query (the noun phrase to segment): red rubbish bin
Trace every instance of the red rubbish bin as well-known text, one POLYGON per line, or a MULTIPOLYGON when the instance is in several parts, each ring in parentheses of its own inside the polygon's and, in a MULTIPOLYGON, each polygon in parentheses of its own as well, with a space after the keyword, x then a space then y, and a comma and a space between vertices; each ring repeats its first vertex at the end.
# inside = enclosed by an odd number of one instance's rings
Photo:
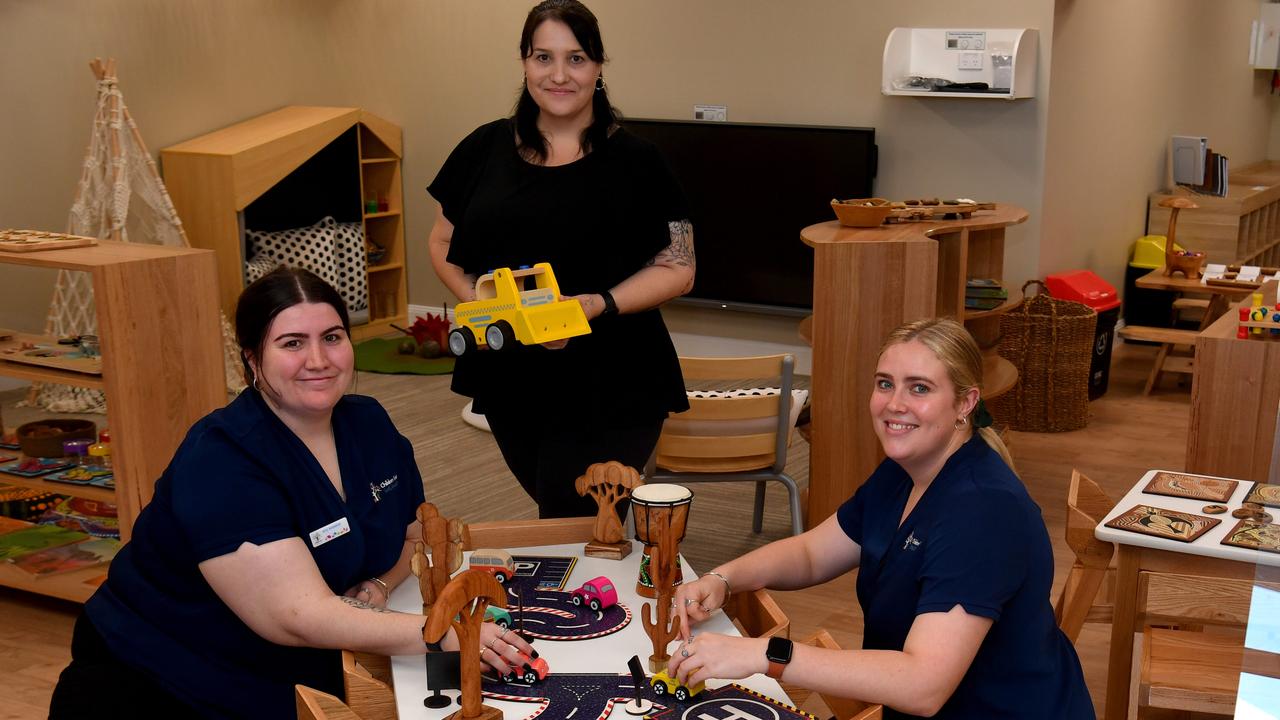
POLYGON ((1090 400, 1096 399, 1106 392, 1108 385, 1114 330, 1119 317, 1120 301, 1115 288, 1093 272, 1086 270, 1078 270, 1047 275, 1046 284, 1053 297, 1081 303, 1093 308, 1098 314, 1093 353, 1090 370, 1088 395, 1090 400))

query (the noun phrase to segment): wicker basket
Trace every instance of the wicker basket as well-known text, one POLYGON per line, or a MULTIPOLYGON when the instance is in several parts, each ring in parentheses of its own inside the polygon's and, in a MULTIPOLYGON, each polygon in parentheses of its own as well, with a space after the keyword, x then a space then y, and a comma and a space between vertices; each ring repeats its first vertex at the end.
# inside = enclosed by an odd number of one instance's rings
POLYGON ((1013 430, 1037 432, 1062 432, 1083 428, 1088 422, 1088 384, 1097 317, 1096 312, 1086 305, 1050 297, 1044 283, 1033 279, 1022 286, 1024 299, 1013 309, 1001 317, 1001 339, 998 352, 1018 369, 1019 380, 1014 389, 991 402, 991 411, 998 421, 1008 423, 1013 430), (1033 297, 1026 297, 1027 289, 1033 284, 1040 286, 1040 292, 1033 297))

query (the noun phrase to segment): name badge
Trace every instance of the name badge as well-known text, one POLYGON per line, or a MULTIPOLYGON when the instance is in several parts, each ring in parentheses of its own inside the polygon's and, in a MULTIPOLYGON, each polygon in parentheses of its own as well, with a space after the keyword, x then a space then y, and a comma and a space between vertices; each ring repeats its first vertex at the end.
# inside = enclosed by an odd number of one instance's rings
POLYGON ((313 547, 318 547, 332 540, 342 536, 350 532, 350 526, 347 518, 343 517, 310 533, 310 540, 313 547))

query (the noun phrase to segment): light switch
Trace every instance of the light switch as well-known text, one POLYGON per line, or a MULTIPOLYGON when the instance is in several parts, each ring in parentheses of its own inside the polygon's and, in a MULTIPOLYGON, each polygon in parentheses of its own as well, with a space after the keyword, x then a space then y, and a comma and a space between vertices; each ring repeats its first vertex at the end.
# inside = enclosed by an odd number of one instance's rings
POLYGON ((973 52, 960 52, 958 55, 958 70, 983 70, 983 53, 973 52))

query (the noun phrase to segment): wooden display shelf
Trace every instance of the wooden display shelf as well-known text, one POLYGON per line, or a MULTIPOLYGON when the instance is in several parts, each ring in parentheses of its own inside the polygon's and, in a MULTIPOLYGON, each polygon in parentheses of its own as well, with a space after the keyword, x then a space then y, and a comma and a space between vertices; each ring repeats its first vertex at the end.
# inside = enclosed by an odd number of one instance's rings
POLYGON ((0 376, 11 377, 42 383, 53 383, 100 390, 104 389, 105 385, 102 376, 38 366, 4 360, 0 360, 0 376))
POLYGON ((94 486, 69 484, 49 481, 38 477, 32 478, 9 474, 0 472, 0 484, 12 485, 26 487, 43 491, 112 503, 116 501, 116 493, 114 489, 94 486))
POLYGON ((390 210, 386 211, 382 211, 371 213, 364 213, 363 217, 366 219, 373 219, 398 216, 402 213, 396 210, 390 210))
MULTIPOLYGON (((990 348, 989 329, 998 329, 999 315, 989 311, 975 319, 963 313, 964 284, 968 278, 1002 278, 1005 227, 1025 222, 1029 215, 1021 208, 997 203, 995 210, 976 212, 971 218, 898 224, 865 229, 843 227, 833 221, 805 227, 800 238, 814 249, 814 314, 801 330, 812 339, 813 359, 811 394, 812 435, 807 519, 808 527, 816 527, 853 493, 883 457, 866 409, 866 399, 870 397, 879 348, 888 332, 906 322, 934 316, 962 317, 981 345, 990 348)), ((988 352, 985 366, 988 396, 1009 390, 1018 375, 1012 365, 988 352)))
POLYGON ((1173 197, 1186 197, 1195 202, 1198 208, 1180 213, 1178 221, 1177 243, 1184 248, 1206 252, 1208 263, 1242 263, 1271 265, 1280 263, 1280 162, 1268 161, 1238 169, 1231 168, 1227 193, 1224 197, 1194 194, 1185 189, 1150 194, 1147 221, 1148 233, 1163 234, 1167 231, 1170 209, 1158 205, 1161 201, 1173 197))
POLYGON ((373 158, 362 158, 360 162, 364 164, 395 163, 399 158, 391 157, 375 157, 373 158))
POLYGON ((393 263, 384 263, 376 265, 372 265, 368 266, 367 271, 369 274, 373 274, 393 270, 398 270, 404 268, 402 263, 395 262, 393 263))
POLYGON ((106 574, 110 565, 105 564, 42 578, 38 578, 10 563, 0 563, 0 585, 75 602, 84 603, 97 589, 99 585, 86 582, 106 574))
MULTIPOLYGON (((111 409, 112 453, 115 490, 48 482, 41 479, 2 475, 0 481, 63 494, 113 502, 117 506, 122 541, 127 541, 139 512, 152 497, 154 481, 160 476, 192 424, 226 402, 218 305, 215 256, 213 251, 101 240, 96 246, 29 253, 0 253, 0 263, 89 272, 91 277, 103 364, 101 377, 0 361, 0 375, 102 389, 111 409)), ((77 601, 86 600, 96 588, 82 582, 107 572, 104 566, 39 580, 16 568, 0 563, 0 585, 77 601)))
POLYGON ((983 400, 991 400, 1004 394, 1010 390, 1016 385, 1019 376, 1016 368, 1011 362, 995 353, 989 353, 983 355, 983 373, 984 385, 982 393, 983 400))

